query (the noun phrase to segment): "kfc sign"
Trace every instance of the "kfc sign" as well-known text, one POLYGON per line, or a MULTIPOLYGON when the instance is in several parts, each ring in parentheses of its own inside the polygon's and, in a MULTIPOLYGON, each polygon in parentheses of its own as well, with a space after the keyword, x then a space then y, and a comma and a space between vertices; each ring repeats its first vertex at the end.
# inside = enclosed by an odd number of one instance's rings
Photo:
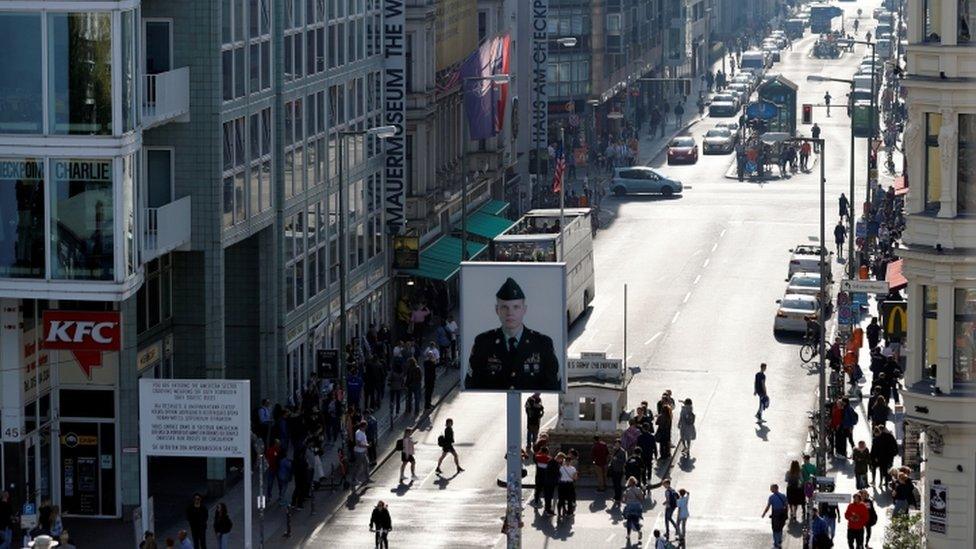
POLYGON ((101 355, 103 351, 118 351, 121 347, 121 339, 120 316, 118 312, 54 311, 44 311, 43 316, 43 347, 48 350, 58 350, 71 351, 87 378, 91 379, 91 369, 102 365, 101 355))

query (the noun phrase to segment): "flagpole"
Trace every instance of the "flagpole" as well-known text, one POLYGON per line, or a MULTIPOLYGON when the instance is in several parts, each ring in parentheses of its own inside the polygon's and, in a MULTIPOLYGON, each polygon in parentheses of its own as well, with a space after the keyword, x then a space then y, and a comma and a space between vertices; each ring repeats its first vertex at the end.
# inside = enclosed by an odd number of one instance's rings
MULTIPOLYGON (((565 261, 564 249, 565 206, 565 186, 568 178, 565 167, 560 181, 559 196, 560 219, 559 240, 559 261, 565 261)), ((566 155, 564 131, 565 127, 563 124, 560 128, 560 145, 562 153, 564 167, 566 162, 566 155)))

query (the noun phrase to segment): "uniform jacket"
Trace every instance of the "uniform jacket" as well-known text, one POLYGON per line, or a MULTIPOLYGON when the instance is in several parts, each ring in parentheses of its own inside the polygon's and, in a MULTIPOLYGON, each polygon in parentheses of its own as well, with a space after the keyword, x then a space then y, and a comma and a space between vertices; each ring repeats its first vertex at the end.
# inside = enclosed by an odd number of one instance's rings
POLYGON ((506 339, 500 327, 480 334, 475 339, 470 358, 470 366, 466 381, 466 387, 470 389, 511 389, 553 391, 559 390, 561 385, 558 373, 559 366, 551 338, 524 326, 521 339, 514 353, 508 352, 506 339))

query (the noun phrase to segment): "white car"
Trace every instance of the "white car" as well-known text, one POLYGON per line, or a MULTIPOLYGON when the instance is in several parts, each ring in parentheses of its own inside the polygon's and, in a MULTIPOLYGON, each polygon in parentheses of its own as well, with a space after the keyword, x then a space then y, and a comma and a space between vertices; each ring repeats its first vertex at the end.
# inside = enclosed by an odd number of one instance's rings
MULTIPOLYGON (((788 283, 785 294, 811 295, 815 297, 819 297, 820 291, 820 274, 817 272, 797 272, 790 277, 787 281, 788 283)), ((825 291, 830 295, 831 280, 828 278, 825 287, 825 291)))
POLYGON ((748 103, 750 97, 752 92, 751 85, 740 82, 735 83, 729 83, 727 90, 729 92, 738 92, 740 96, 740 104, 748 103))
MULTIPOLYGON (((790 260, 788 271, 788 277, 792 277, 796 272, 811 272, 816 273, 820 272, 820 262, 821 246, 816 244, 801 244, 790 250, 792 254, 790 260)), ((826 256, 827 262, 827 273, 830 274, 830 257, 834 252, 827 252, 826 256)))
POLYGON ((814 296, 795 294, 787 294, 780 300, 776 300, 779 305, 774 322, 774 333, 789 332, 806 333, 807 327, 807 320, 817 318, 818 312, 818 299, 814 296))
POLYGON ((725 128, 734 134, 738 132, 739 126, 736 121, 723 121, 717 123, 715 127, 718 128, 725 128))

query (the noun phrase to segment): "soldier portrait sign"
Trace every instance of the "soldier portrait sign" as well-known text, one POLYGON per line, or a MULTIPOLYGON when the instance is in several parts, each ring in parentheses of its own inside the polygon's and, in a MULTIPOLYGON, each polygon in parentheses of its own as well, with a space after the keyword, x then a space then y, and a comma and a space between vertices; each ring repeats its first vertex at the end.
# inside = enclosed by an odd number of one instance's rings
POLYGON ((461 306, 460 321, 463 388, 468 391, 485 391, 562 392, 565 386, 566 340, 565 266, 561 263, 532 263, 466 262, 461 266, 461 306))

